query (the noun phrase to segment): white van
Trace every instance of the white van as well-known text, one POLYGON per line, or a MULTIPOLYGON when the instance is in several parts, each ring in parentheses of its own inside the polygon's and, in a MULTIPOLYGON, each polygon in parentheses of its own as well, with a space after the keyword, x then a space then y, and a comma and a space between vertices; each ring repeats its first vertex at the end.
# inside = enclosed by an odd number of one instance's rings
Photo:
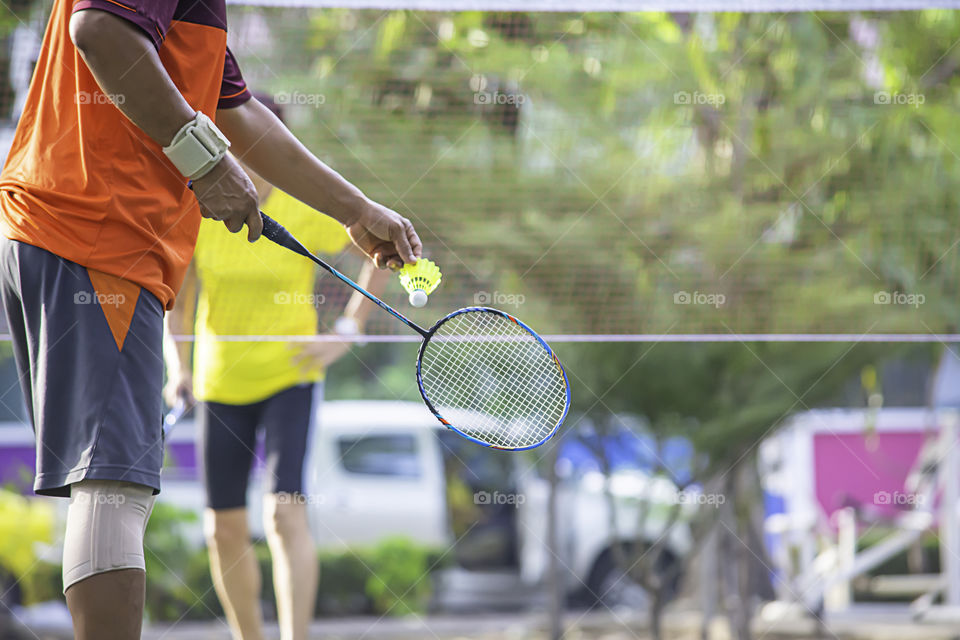
MULTIPOLYGON (((457 567, 441 577, 446 583, 447 606, 476 604, 469 585, 489 585, 487 600, 498 593, 505 604, 517 602, 511 579, 520 592, 544 580, 549 557, 546 544, 549 483, 538 472, 545 449, 522 453, 497 451, 469 442, 442 426, 420 402, 343 401, 324 403, 308 461, 307 493, 313 530, 320 547, 335 548, 372 543, 389 536, 402 536, 448 548, 457 567)), ((568 591, 604 594, 608 604, 641 597, 611 561, 609 551, 612 539, 604 476, 597 472, 566 477, 559 487, 559 524, 561 567, 565 569, 568 591)), ((651 478, 638 468, 614 472, 610 487, 617 503, 617 538, 644 547, 664 535, 666 509, 649 509, 646 519, 639 514, 645 500, 667 505, 678 499, 676 487, 664 478, 651 478), (645 521, 645 530, 638 531, 640 521, 645 521)), ((668 556, 679 557, 689 551, 692 541, 687 525, 681 522, 666 535, 668 556)))

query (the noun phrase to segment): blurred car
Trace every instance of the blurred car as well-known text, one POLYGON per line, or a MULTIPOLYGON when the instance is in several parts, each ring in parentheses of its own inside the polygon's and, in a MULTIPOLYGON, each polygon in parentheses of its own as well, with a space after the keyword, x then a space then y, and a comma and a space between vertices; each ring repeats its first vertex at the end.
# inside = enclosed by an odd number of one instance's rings
MULTIPOLYGON (((505 604, 518 604, 517 595, 544 581, 549 555, 546 543, 549 484, 537 463, 546 450, 514 454, 481 447, 442 427, 420 402, 326 402, 310 452, 308 483, 311 522, 318 544, 325 549, 359 545, 398 535, 450 549, 456 567, 444 575, 447 608, 476 605, 476 598, 458 585, 483 583, 502 596, 505 604)), ((611 545, 615 538, 633 549, 644 548, 664 536, 670 507, 678 500, 677 487, 667 479, 648 475, 650 447, 625 429, 599 439, 617 453, 611 465, 609 498, 606 492, 606 478, 588 452, 595 451, 596 434, 568 432, 557 460, 563 476, 558 488, 559 547, 568 593, 580 592, 609 604, 641 601, 645 596, 612 560, 611 545), (616 534, 612 534, 611 499, 616 506, 616 534)), ((665 535, 664 563, 688 553, 691 543, 689 527, 681 521, 665 535)), ((673 442, 670 455, 680 457, 682 444, 673 442)))
MULTIPOLYGON (((303 495, 318 548, 332 550, 372 545, 386 538, 401 536, 446 550, 454 565, 436 575, 439 608, 515 607, 528 605, 535 587, 545 580, 549 557, 547 534, 549 482, 542 474, 544 450, 516 453, 488 449, 470 442, 442 426, 422 404, 413 402, 333 401, 321 405, 318 427, 311 436, 305 473, 306 491, 303 495)), ((645 594, 613 561, 611 546, 615 539, 635 551, 663 538, 665 564, 684 556, 691 548, 689 527, 681 521, 666 532, 669 508, 679 500, 676 486, 667 479, 650 475, 649 443, 626 431, 601 436, 587 431, 565 433, 558 456, 558 526, 560 563, 567 592, 609 605, 645 602, 645 594), (599 470, 606 464, 611 471, 608 478, 599 470)), ((167 441, 167 458, 159 501, 200 512, 204 505, 195 455, 195 431, 192 420, 186 418, 174 428, 167 441)), ((33 456, 32 432, 18 424, 15 431, 0 429, 0 457, 24 462, 33 456)), ((262 450, 258 453, 248 498, 252 535, 262 536, 262 450)), ((200 546, 204 542, 200 525, 184 525, 187 537, 200 546)))

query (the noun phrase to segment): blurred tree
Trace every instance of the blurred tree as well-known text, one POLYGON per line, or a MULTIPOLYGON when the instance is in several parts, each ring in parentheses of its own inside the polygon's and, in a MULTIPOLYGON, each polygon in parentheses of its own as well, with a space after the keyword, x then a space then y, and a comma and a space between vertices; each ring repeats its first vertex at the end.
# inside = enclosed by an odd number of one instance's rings
POLYGON ((615 14, 439 13, 233 8, 233 38, 250 80, 287 97, 294 125, 308 142, 369 192, 414 218, 446 276, 435 303, 442 308, 464 306, 486 291, 499 306, 522 305, 522 316, 548 332, 585 333, 950 331, 957 316, 955 215, 960 137, 951 125, 958 56, 949 46, 960 36, 958 17, 947 11, 863 14, 615 14))
MULTIPOLYGON (((960 193, 960 131, 954 125, 954 95, 960 83, 960 19, 955 12, 752 14, 566 14, 260 10, 232 8, 233 38, 249 79, 289 98, 292 123, 310 145, 371 194, 413 218, 444 275, 444 284, 414 319, 429 324, 449 309, 483 302, 516 312, 545 333, 846 333, 955 331, 958 312, 956 193, 960 193)), ((604 418, 624 411, 645 416, 655 436, 685 435, 702 455, 694 477, 728 496, 735 506, 730 533, 748 542, 757 488, 750 472, 756 443, 793 412, 838 398, 863 368, 904 353, 892 345, 730 343, 706 345, 654 344, 558 345, 571 377, 576 414, 604 418)), ((396 359, 393 348, 370 348, 340 370, 389 379, 414 356, 396 359)), ((342 391, 362 396, 378 385, 373 379, 342 391)), ((389 383, 390 394, 401 394, 404 385, 389 383)), ((401 331, 385 318, 382 331, 401 331)))

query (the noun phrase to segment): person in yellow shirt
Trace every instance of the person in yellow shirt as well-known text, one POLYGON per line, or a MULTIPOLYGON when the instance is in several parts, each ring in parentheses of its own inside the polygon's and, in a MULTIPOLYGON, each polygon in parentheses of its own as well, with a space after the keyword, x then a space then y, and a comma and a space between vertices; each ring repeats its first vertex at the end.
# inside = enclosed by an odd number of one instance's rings
MULTIPOLYGON (((199 402, 197 417, 207 507, 203 516, 214 585, 236 639, 262 639, 259 568, 250 541, 246 503, 247 486, 259 429, 264 433, 266 460, 264 507, 264 525, 272 557, 278 616, 283 640, 305 639, 314 608, 318 577, 317 560, 308 524, 302 478, 304 458, 322 390, 325 368, 349 350, 349 342, 224 341, 225 336, 311 336, 317 333, 316 269, 311 262, 270 242, 248 243, 242 234, 225 234, 215 220, 202 221, 194 257, 177 305, 168 316, 168 334, 195 334, 191 377, 189 343, 171 344, 165 350, 168 371, 167 402, 199 402)), ((320 214, 267 183, 245 166, 257 190, 263 209, 315 253, 336 254, 350 246, 350 239, 340 223, 320 214)), ((355 292, 337 324, 340 333, 361 332, 373 304, 355 292)), ((367 262, 357 282, 378 296, 388 275, 367 262)))

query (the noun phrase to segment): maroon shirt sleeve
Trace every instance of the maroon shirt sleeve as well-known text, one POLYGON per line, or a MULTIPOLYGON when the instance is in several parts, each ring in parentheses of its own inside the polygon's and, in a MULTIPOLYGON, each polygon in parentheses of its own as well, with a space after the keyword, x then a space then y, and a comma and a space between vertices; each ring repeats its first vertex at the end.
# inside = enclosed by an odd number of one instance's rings
POLYGON ((250 100, 252 96, 242 76, 241 72, 234 56, 228 47, 226 52, 218 109, 235 108, 250 100))
POLYGON ((179 0, 77 0, 73 6, 73 12, 89 9, 102 10, 125 19, 139 27, 152 41, 155 47, 159 48, 165 37, 170 25, 179 0))

